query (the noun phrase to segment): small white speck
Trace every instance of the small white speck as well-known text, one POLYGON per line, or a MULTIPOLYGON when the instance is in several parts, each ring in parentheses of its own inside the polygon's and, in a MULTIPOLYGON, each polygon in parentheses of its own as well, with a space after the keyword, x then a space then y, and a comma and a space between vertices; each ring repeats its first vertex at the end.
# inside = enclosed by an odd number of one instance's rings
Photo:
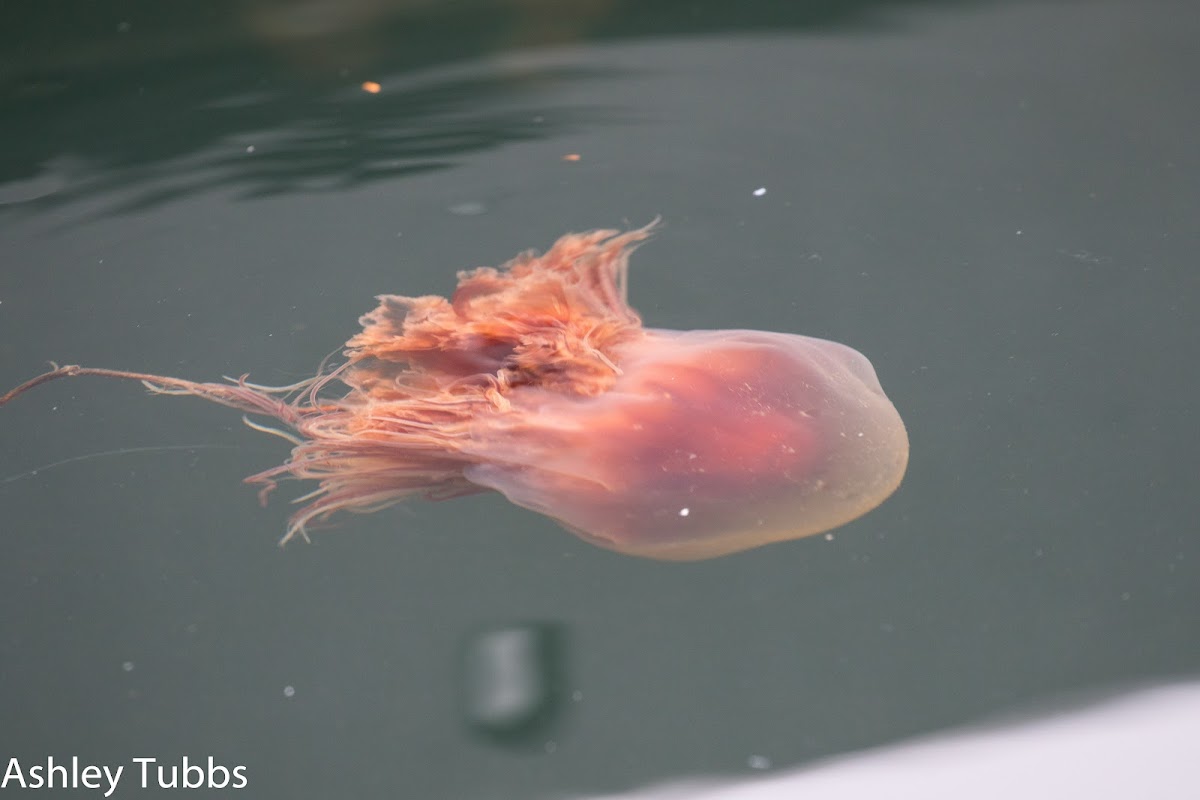
POLYGON ((249 154, 255 153, 255 149, 256 149, 254 145, 250 145, 245 148, 245 152, 249 154))
POLYGON ((690 513, 690 509, 685 507, 685 508, 680 509, 678 513, 680 517, 687 517, 690 513))
POLYGON ((283 688, 283 693, 285 697, 289 698, 293 697, 295 693, 295 689, 292 685, 288 685, 283 688))
POLYGON ((827 541, 833 541, 834 539, 834 534, 830 533, 826 533, 823 538, 827 541))
POLYGON ((1016 235, 1019 236, 1023 235, 1023 230, 1019 229, 1016 231, 1016 235))
POLYGON ((547 741, 544 746, 545 752, 548 753, 554 753, 557 748, 556 742, 552 741, 547 741))
POLYGON ((134 662, 130 661, 126 661, 122 663, 122 667, 123 671, 128 672, 133 671, 134 667, 134 662))
POLYGON ((476 201, 468 201, 453 205, 448 209, 451 214, 462 216, 474 216, 486 213, 487 209, 484 203, 476 201))
POLYGON ((747 760, 747 764, 751 769, 760 770, 765 770, 771 768, 771 762, 769 758, 761 755, 751 755, 747 760))
POLYGON ((767 192, 766 187, 759 187, 752 192, 755 197, 760 197, 764 196, 767 192))

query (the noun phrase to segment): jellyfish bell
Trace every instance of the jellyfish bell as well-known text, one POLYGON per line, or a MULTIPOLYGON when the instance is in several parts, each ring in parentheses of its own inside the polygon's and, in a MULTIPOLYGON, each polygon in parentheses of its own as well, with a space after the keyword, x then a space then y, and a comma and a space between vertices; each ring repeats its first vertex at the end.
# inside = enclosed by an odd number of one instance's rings
POLYGON ((463 471, 470 481, 502 492, 510 501, 552 517, 590 542, 626 553, 663 559, 706 558, 826 531, 868 512, 895 490, 905 469, 908 445, 903 426, 863 356, 839 344, 801 336, 750 331, 647 331, 618 362, 623 370, 611 390, 567 403, 537 390, 513 395, 528 422, 514 425, 511 419, 481 420, 470 449, 481 457, 463 471))
POLYGON ((866 358, 846 345, 798 335, 741 330, 681 331, 646 329, 627 301, 628 254, 651 232, 649 227, 624 233, 601 231, 563 236, 543 255, 525 253, 504 266, 462 272, 452 298, 384 295, 346 347, 344 364, 293 387, 262 387, 248 382, 204 383, 138 373, 70 366, 48 372, 0 397, 0 406, 42 382, 78 374, 140 379, 156 392, 193 395, 279 421, 295 446, 286 462, 246 479, 268 492, 282 479, 317 480, 318 486, 291 520, 284 542, 338 511, 370 512, 418 494, 435 500, 494 489, 516 504, 548 516, 587 541, 627 554, 669 560, 707 558, 827 531, 867 513, 897 489, 907 465, 908 441, 904 426, 866 358))

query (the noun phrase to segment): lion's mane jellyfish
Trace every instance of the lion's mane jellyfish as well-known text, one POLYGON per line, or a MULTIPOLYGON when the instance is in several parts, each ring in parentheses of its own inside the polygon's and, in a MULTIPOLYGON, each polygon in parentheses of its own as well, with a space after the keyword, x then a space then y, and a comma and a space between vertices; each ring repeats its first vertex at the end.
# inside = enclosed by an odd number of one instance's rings
POLYGON ((0 405, 46 381, 66 376, 93 375, 138 379, 157 393, 193 395, 278 421, 287 431, 254 426, 286 436, 296 445, 285 463, 247 478, 267 493, 283 478, 319 481, 290 522, 284 542, 337 511, 372 512, 414 495, 442 499, 492 489, 514 503, 550 517, 589 542, 628 554, 663 559, 701 559, 822 532, 853 520, 883 502, 900 484, 909 455, 906 430, 866 358, 848 346, 798 335, 741 330, 677 331, 646 329, 626 299, 628 254, 650 233, 648 229, 564 235, 543 255, 525 253, 500 269, 485 267, 460 273, 452 298, 383 295, 346 346, 344 363, 293 387, 263 387, 248 382, 204 383, 123 371, 64 366, 33 379, 0 398, 0 405))

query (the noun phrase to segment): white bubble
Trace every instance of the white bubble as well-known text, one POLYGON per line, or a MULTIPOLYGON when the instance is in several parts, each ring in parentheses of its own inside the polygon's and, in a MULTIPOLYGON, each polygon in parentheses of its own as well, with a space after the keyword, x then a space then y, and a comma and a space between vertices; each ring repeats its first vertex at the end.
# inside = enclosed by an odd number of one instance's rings
POLYGON ((295 693, 295 689, 292 685, 288 685, 284 687, 283 692, 284 696, 289 698, 293 697, 295 693))

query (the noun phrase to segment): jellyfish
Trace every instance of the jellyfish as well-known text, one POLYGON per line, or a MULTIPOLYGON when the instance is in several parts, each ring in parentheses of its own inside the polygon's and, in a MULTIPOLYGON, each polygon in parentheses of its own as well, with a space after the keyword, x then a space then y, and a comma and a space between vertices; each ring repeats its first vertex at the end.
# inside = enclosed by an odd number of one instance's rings
POLYGON ((73 365, 57 367, 0 396, 0 406, 47 381, 73 376, 100 376, 140 380, 154 393, 200 397, 273 422, 246 421, 253 428, 283 436, 295 446, 284 463, 246 478, 265 498, 284 479, 317 482, 288 523, 283 544, 339 512, 373 512, 417 495, 436 501, 494 489, 518 506, 544 514, 587 542, 626 554, 664 560, 698 560, 825 532, 856 519, 884 501, 900 484, 909 458, 906 428, 866 357, 846 345, 796 334, 738 330, 671 330, 647 328, 627 300, 629 254, 651 234, 652 225, 632 231, 600 230, 563 236, 542 255, 528 251, 499 268, 483 267, 461 272, 451 297, 380 295, 377 307, 360 318, 361 330, 346 343, 342 361, 297 384, 271 388, 241 379, 211 382, 73 365))

